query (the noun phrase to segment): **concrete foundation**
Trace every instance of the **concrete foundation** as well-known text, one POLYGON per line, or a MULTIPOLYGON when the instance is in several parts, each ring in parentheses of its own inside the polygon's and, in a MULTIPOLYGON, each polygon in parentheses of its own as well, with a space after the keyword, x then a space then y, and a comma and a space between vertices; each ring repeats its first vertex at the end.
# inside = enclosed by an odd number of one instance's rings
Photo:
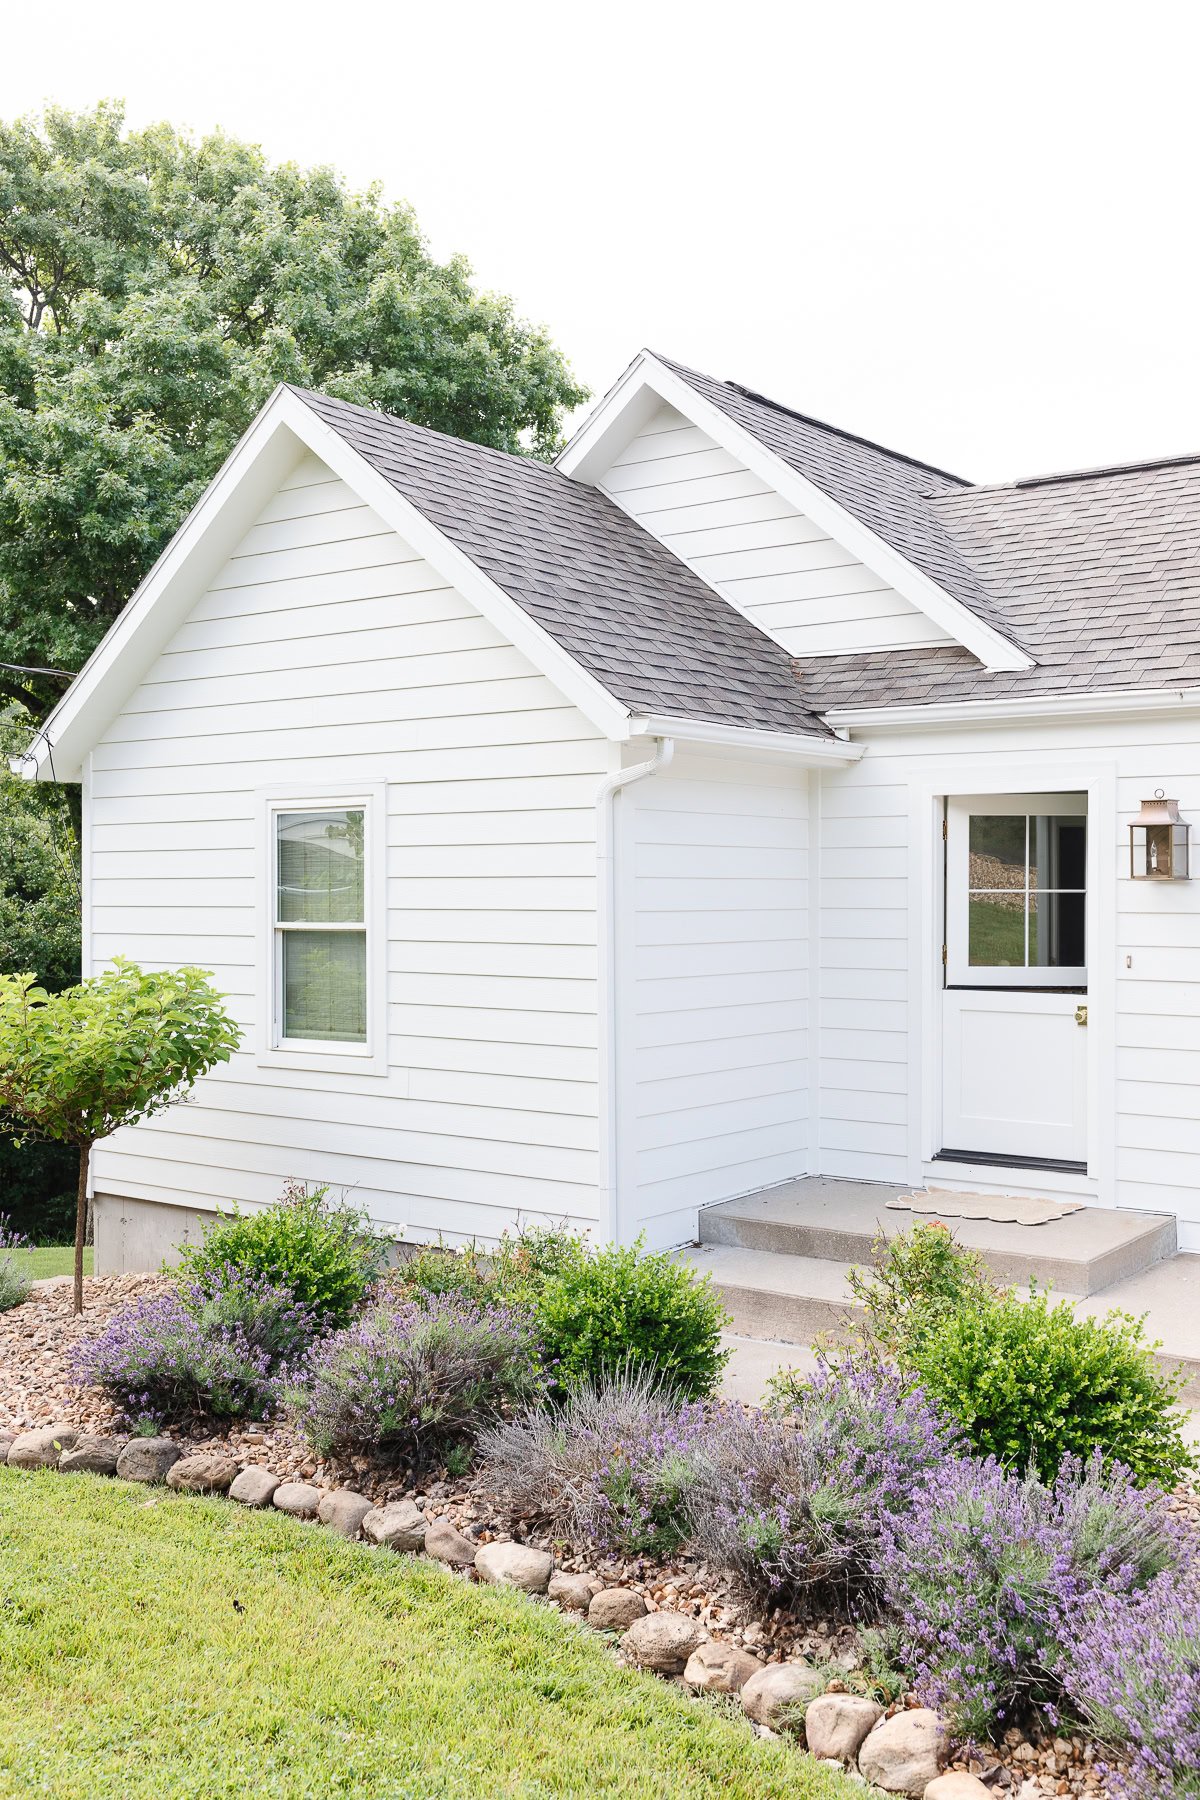
POLYGON ((183 1244, 200 1241, 205 1228, 219 1217, 215 1210, 175 1206, 97 1192, 94 1197, 94 1265, 96 1274, 156 1272, 164 1263, 174 1263, 183 1244))

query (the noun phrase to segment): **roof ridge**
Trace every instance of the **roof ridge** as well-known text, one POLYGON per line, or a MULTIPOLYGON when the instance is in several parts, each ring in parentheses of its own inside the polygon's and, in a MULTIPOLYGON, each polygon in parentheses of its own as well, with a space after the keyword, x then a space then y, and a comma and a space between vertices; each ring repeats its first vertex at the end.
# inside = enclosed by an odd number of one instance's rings
POLYGON ((912 467, 938 475, 963 487, 973 486, 968 479, 929 462, 882 444, 865 436, 803 412, 735 380, 712 377, 652 350, 651 355, 673 368, 716 382, 745 398, 846 441, 865 447, 912 467))

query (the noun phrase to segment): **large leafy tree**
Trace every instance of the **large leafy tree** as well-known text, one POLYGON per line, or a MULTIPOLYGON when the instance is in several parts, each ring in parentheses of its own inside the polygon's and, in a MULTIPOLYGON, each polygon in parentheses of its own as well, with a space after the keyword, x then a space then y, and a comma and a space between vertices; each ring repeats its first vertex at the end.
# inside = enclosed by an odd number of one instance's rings
MULTIPOLYGON (((78 669, 272 389, 282 380, 313 387, 496 447, 544 456, 555 444, 562 412, 584 397, 548 335, 518 318, 509 299, 477 291, 465 260, 434 261, 407 205, 386 205, 377 189, 354 193, 329 169, 270 164, 258 148, 218 133, 196 141, 166 125, 126 132, 120 105, 106 103, 79 115, 56 109, 0 127, 0 347, 0 661, 34 668, 78 669)), ((40 715, 62 690, 54 676, 0 670, 0 695, 40 715)))

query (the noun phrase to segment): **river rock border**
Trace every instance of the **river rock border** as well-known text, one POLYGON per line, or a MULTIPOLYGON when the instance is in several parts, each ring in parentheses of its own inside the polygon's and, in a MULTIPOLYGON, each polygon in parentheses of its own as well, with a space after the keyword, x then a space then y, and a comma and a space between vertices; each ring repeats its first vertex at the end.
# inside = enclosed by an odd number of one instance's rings
POLYGON ((249 1508, 273 1508, 354 1539, 405 1554, 424 1554, 472 1580, 513 1588, 556 1605, 615 1641, 621 1661, 683 1684, 692 1692, 735 1696, 760 1735, 804 1735, 809 1756, 852 1773, 888 1794, 913 1796, 915 1800, 988 1800, 994 1791, 969 1772, 942 1772, 948 1748, 945 1726, 934 1712, 914 1705, 885 1710, 872 1701, 829 1685, 825 1673, 802 1661, 764 1663, 742 1648, 712 1637, 691 1615, 668 1610, 650 1611, 639 1592, 557 1570, 550 1552, 503 1539, 476 1545, 443 1517, 428 1518, 418 1502, 406 1499, 378 1505, 350 1488, 325 1488, 279 1477, 263 1465, 239 1465, 222 1452, 187 1454, 169 1437, 120 1439, 86 1434, 65 1424, 0 1435, 0 1460, 10 1468, 99 1474, 194 1494, 217 1495, 249 1508))

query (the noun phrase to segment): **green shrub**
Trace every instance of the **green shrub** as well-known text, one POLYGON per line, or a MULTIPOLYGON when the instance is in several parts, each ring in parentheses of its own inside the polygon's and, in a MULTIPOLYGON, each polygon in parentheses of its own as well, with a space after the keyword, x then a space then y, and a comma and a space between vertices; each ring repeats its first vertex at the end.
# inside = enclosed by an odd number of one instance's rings
POLYGON ((535 1305, 545 1355, 565 1387, 602 1382, 606 1376, 648 1370, 659 1384, 684 1398, 699 1399, 713 1393, 728 1355, 719 1345, 726 1314, 707 1276, 702 1279, 668 1253, 647 1253, 639 1244, 591 1252, 578 1241, 575 1248, 542 1246, 547 1261, 559 1260, 550 1273, 535 1272, 541 1286, 535 1305))
POLYGON ((982 1256, 959 1245, 948 1228, 940 1222, 920 1223, 890 1239, 880 1235, 873 1244, 873 1263, 869 1269, 852 1268, 847 1278, 850 1291, 863 1310, 857 1333, 863 1347, 878 1358, 908 1366, 918 1346, 946 1317, 970 1303, 984 1301, 998 1290, 982 1256))
POLYGON ((1032 1463, 1044 1480, 1053 1481, 1065 1455, 1086 1459, 1096 1450, 1128 1467, 1138 1483, 1160 1482, 1171 1487, 1193 1466, 1193 1455, 1181 1436, 1181 1415, 1175 1410, 1182 1378, 1161 1371, 1143 1337, 1143 1322, 1117 1311, 1100 1320, 1076 1316, 1068 1300, 1052 1305, 1048 1295, 1034 1292, 1024 1301, 1011 1291, 976 1299, 946 1313, 907 1348, 910 1365, 929 1395, 959 1420, 977 1451, 1023 1470, 1032 1463))
POLYGON ((298 1303, 314 1314, 324 1326, 345 1326, 377 1278, 386 1260, 387 1242, 373 1232, 365 1213, 329 1200, 327 1186, 310 1190, 300 1183, 290 1182, 278 1202, 252 1214, 235 1213, 209 1229, 200 1245, 187 1247, 181 1256, 182 1276, 204 1289, 219 1283, 227 1270, 262 1276, 290 1290, 298 1303))
POLYGON ((28 1273, 20 1264, 16 1254, 27 1246, 22 1234, 12 1231, 9 1222, 4 1215, 0 1215, 0 1314, 21 1303, 28 1297, 31 1285, 28 1273))

